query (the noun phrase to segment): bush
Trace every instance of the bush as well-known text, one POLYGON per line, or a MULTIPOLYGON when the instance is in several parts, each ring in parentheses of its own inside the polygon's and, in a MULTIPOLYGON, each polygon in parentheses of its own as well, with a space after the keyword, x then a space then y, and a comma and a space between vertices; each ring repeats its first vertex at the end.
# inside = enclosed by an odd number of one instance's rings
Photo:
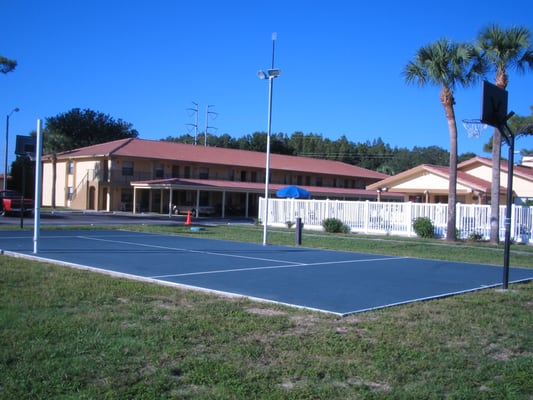
POLYGON ((483 235, 481 233, 475 232, 471 232, 468 238, 469 241, 477 242, 475 241, 481 241, 483 239, 483 235))
POLYGON ((426 217, 418 217, 413 222, 413 228, 418 237, 425 238, 434 238, 434 227, 430 219, 426 217))
POLYGON ((350 228, 348 226, 344 225, 342 221, 338 219, 334 218, 329 218, 324 220, 323 219, 322 225, 325 231, 331 233, 348 233, 350 232, 350 228))

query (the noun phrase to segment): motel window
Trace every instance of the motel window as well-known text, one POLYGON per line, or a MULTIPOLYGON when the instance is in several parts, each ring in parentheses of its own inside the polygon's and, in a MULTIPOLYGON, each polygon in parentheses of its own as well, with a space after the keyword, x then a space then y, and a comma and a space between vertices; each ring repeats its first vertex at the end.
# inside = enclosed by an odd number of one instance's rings
POLYGON ((68 174, 72 175, 73 173, 74 175, 74 161, 69 161, 68 164, 68 174))
POLYGON ((201 167, 199 171, 199 178, 202 179, 208 179, 209 177, 209 169, 204 167, 201 167))
POLYGON ((122 164, 122 175, 125 176, 133 176, 134 166, 133 162, 131 161, 123 161, 122 164))
POLYGON ((356 181, 355 189, 356 188, 357 189, 365 189, 366 187, 366 182, 364 180, 360 179, 356 181))
POLYGON ((155 166, 154 174, 155 178, 163 178, 164 176, 164 166, 161 164, 159 164, 155 166))
POLYGON ((172 168, 172 178, 179 178, 179 166, 177 165, 173 165, 172 168))

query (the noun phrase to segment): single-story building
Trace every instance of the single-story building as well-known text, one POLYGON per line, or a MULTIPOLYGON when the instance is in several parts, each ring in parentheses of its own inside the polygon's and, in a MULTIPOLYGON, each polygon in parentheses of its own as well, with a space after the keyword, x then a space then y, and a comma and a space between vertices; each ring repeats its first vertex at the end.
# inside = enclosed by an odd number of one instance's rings
MULTIPOLYGON (((380 193, 404 193, 404 201, 431 203, 447 203, 448 199, 449 179, 449 167, 423 164, 367 186, 367 190, 374 190, 380 193)), ((457 201, 466 204, 490 204, 492 171, 492 159, 480 157, 475 157, 459 164, 457 174, 457 201)), ((533 167, 527 165, 514 165, 513 170, 513 196, 516 204, 522 204, 533 199, 533 167)), ((500 200, 503 205, 506 201, 507 187, 507 176, 508 166, 506 161, 502 161, 500 172, 500 200)))

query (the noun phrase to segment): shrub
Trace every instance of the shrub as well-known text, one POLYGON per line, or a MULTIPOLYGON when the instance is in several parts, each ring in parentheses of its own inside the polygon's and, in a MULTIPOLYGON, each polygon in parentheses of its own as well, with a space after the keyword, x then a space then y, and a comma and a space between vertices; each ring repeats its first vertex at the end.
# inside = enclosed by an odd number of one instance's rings
POLYGON ((342 221, 338 219, 334 218, 329 218, 324 220, 323 219, 322 225, 325 231, 331 233, 348 233, 350 232, 350 228, 348 226, 344 225, 342 221))
POLYGON ((289 229, 295 224, 291 221, 286 221, 286 224, 289 229))
POLYGON ((426 217, 417 217, 413 222, 413 228, 418 237, 425 238, 434 238, 434 227, 431 220, 426 217))
POLYGON ((483 239, 483 235, 481 233, 475 232, 471 232, 468 239, 470 241, 481 241, 483 239))

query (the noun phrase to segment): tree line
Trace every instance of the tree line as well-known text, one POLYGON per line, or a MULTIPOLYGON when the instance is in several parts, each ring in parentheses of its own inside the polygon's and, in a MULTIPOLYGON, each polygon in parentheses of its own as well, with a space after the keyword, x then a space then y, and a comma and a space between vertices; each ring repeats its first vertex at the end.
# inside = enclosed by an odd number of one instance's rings
MULTIPOLYGON (((271 134, 270 149, 271 153, 278 154, 308 157, 338 161, 391 175, 399 173, 424 163, 444 166, 448 165, 449 155, 448 151, 437 146, 421 147, 416 146, 411 149, 403 147, 393 147, 379 138, 362 142, 351 141, 344 135, 335 140, 325 138, 320 134, 296 132, 290 135, 282 133, 271 134)), ((227 134, 219 136, 207 134, 207 145, 211 147, 219 147, 262 152, 266 151, 267 137, 265 132, 255 132, 255 133, 234 138, 227 134)), ((195 138, 188 134, 175 137, 165 137, 163 141, 191 144, 195 143, 195 138)), ((200 135, 196 141, 200 147, 205 145, 205 135, 200 135)), ((461 161, 474 157, 475 153, 465 153, 460 156, 461 161)))

